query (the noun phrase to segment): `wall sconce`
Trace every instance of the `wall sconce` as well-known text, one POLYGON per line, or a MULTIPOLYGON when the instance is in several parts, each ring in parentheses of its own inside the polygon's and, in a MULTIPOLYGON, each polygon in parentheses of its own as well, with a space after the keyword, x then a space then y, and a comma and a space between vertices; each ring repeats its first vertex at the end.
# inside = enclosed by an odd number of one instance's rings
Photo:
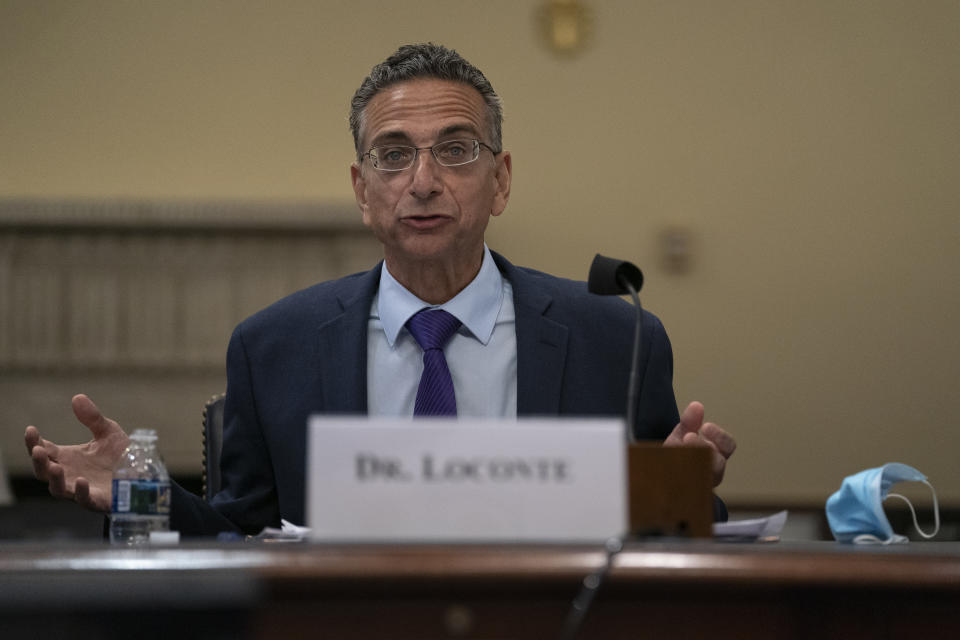
POLYGON ((553 51, 560 54, 572 55, 580 52, 583 48, 592 28, 592 12, 578 0, 549 0, 538 8, 537 15, 540 29, 548 47, 553 51))
POLYGON ((660 231, 658 240, 661 264, 667 273, 681 275, 688 273, 692 267, 694 248, 694 231, 688 227, 674 224, 667 226, 660 231))

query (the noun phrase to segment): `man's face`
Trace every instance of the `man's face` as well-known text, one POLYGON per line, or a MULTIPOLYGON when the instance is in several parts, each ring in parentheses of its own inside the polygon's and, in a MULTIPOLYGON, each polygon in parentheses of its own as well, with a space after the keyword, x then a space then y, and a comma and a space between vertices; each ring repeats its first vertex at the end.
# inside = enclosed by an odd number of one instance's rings
MULTIPOLYGON (((502 213, 510 195, 511 160, 508 152, 493 156, 489 149, 481 147, 480 155, 474 163, 452 167, 441 166, 427 149, 419 153, 413 166, 403 171, 383 172, 373 167, 368 157, 350 167, 353 186, 364 224, 369 227, 384 246, 387 263, 393 272, 430 264, 448 268, 479 268, 484 234, 490 216, 502 213)), ((416 79, 391 86, 375 95, 366 108, 361 150, 390 143, 422 148, 453 139, 476 139, 490 145, 485 104, 478 91, 466 84, 435 79, 416 79)))

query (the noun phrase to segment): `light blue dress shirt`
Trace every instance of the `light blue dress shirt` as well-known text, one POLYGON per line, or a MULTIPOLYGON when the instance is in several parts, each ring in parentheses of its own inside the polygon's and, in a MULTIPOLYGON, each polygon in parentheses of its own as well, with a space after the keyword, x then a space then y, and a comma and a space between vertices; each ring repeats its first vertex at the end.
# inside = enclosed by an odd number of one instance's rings
POLYGON ((517 417, 517 357, 515 317, 511 285, 498 270, 486 245, 479 274, 456 296, 442 305, 432 305, 421 300, 398 283, 383 264, 377 296, 372 301, 368 325, 367 395, 369 415, 392 416, 412 416, 416 394, 423 368, 422 350, 404 325, 410 317, 424 308, 441 308, 458 318, 463 324, 446 345, 444 352, 454 385, 458 416, 493 417, 517 417))

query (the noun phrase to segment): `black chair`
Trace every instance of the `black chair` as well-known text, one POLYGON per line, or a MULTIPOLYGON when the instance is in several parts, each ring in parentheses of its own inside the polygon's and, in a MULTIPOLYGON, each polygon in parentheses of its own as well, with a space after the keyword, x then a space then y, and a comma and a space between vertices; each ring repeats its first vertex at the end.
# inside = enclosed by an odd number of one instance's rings
POLYGON ((221 393, 213 396, 207 401, 203 409, 202 432, 203 437, 202 448, 202 489, 204 499, 208 501, 220 490, 221 482, 220 462, 222 445, 223 422, 225 393, 221 393))

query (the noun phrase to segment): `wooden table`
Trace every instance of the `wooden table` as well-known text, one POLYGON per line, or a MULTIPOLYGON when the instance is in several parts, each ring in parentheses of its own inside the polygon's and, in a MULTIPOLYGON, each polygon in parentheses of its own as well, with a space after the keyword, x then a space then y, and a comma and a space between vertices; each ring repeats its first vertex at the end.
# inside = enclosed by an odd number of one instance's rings
MULTIPOLYGON (((605 551, 593 546, 513 545, 336 545, 288 543, 236 543, 232 544, 187 544, 169 548, 128 549, 96 544, 54 547, 23 544, 0 545, 0 638, 14 638, 43 632, 55 637, 406 638, 558 638, 582 581, 606 563, 605 551)), ((629 542, 615 558, 577 638, 705 638, 807 638, 960 637, 960 543, 920 543, 884 548, 851 547, 832 543, 733 544, 700 542, 629 542)))

